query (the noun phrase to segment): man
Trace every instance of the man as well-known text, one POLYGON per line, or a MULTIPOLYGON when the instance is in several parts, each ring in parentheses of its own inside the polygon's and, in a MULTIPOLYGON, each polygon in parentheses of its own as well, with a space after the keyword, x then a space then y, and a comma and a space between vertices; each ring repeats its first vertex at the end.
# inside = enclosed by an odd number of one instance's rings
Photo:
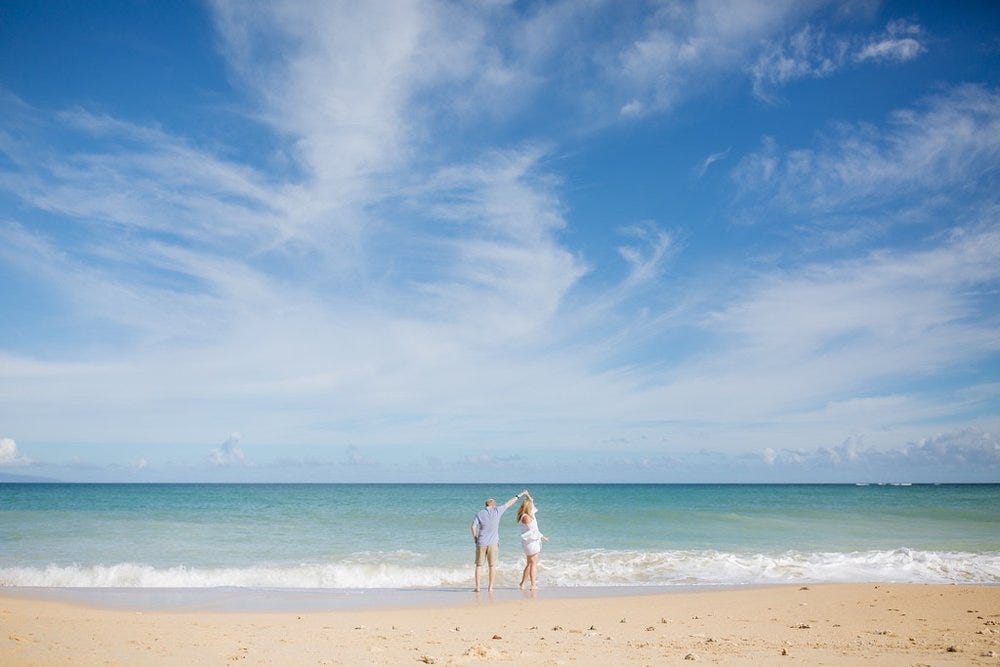
POLYGON ((508 509, 523 495, 527 495, 528 491, 524 490, 506 502, 502 507, 498 508, 493 498, 488 498, 485 502, 485 508, 477 513, 470 527, 473 540, 476 546, 475 569, 475 592, 480 592, 481 570, 484 559, 488 564, 488 591, 493 592, 495 573, 495 568, 498 558, 499 534, 499 524, 501 516, 508 509))

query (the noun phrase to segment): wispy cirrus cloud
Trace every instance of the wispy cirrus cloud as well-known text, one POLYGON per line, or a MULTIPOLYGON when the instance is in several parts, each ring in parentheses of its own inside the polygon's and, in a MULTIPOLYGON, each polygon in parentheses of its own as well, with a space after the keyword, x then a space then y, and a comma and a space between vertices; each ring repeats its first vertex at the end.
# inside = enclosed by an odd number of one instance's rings
POLYGON ((32 116, 30 131, 4 141, 3 152, 17 169, 5 169, 0 176, 6 188, 17 191, 24 202, 49 213, 70 216, 88 230, 113 228, 109 233, 146 232, 212 247, 242 245, 244 249, 265 246, 283 233, 279 225, 295 222, 285 192, 252 168, 219 157, 167 132, 78 109, 50 115, 22 104, 15 107, 13 122, 24 124, 24 116, 32 116), (69 135, 81 147, 68 154, 58 148, 58 134, 69 135))
POLYGON ((713 153, 705 157, 694 170, 694 172, 698 178, 702 178, 713 164, 726 159, 730 154, 732 149, 730 148, 723 151, 713 153))
POLYGON ((740 279, 740 293, 720 293, 712 300, 729 305, 706 313, 700 324, 719 348, 715 357, 678 369, 678 398, 692 416, 711 391, 722 392, 732 415, 783 423, 793 432, 802 418, 812 423, 814 437, 830 426, 851 423, 897 428, 926 419, 961 420, 972 414, 988 414, 996 389, 978 379, 983 391, 947 397, 918 390, 902 395, 889 393, 895 407, 880 403, 897 382, 919 387, 924 379, 972 367, 998 354, 1000 341, 995 334, 999 316, 989 298, 1000 279, 1000 223, 991 186, 998 157, 995 91, 964 85, 892 114, 882 126, 842 126, 811 147, 782 150, 774 143, 743 159, 733 174, 743 193, 733 207, 735 218, 792 241, 780 259, 768 261, 740 279), (913 235, 913 243, 890 246, 881 240, 903 232, 913 235), (768 387, 766 392, 754 393, 753 386, 768 387))
POLYGON ((934 249, 910 252, 874 251, 865 257, 844 261, 820 262, 758 279, 736 303, 709 319, 712 330, 742 341, 718 359, 720 368, 744 368, 738 375, 749 379, 770 376, 773 400, 782 392, 786 411, 808 406, 822 396, 852 395, 902 376, 934 373, 957 364, 972 362, 1000 351, 1000 341, 995 335, 996 317, 975 293, 1000 279, 1000 232, 993 226, 955 231, 950 239, 934 249))
POLYGON ((620 85, 620 95, 628 95, 618 110, 622 117, 637 117, 671 108, 681 101, 704 90, 705 83, 725 78, 727 69, 734 67, 756 51, 760 42, 781 31, 805 14, 815 10, 820 3, 766 2, 746 2, 671 3, 663 6, 651 16, 629 46, 621 50, 617 58, 608 68, 607 75, 620 85))
MULTIPOLYGON (((692 327, 701 342, 692 354, 675 357, 666 367, 623 369, 616 379, 628 388, 629 414, 636 424, 658 418, 681 442, 697 442, 697 434, 710 428, 716 443, 735 442, 757 431, 792 448, 840 440, 845 425, 864 431, 877 448, 923 437, 928 422, 958 427, 972 418, 989 430, 997 387, 983 378, 970 378, 967 391, 940 393, 929 380, 949 374, 967 375, 1000 352, 1000 318, 990 298, 1000 280, 1000 225, 991 187, 997 161, 994 92, 979 87, 959 87, 892 114, 882 126, 843 127, 809 147, 783 151, 774 145, 743 159, 733 173, 743 195, 733 204, 734 218, 760 226, 763 234, 796 235, 779 259, 762 258, 759 264, 720 270, 727 276, 721 285, 708 281, 644 327, 630 329, 632 347, 645 336, 665 347, 692 327), (818 235, 856 230, 866 230, 849 246, 814 243, 818 235), (936 205, 911 216, 900 216, 899 209, 949 199, 952 217, 942 218, 936 205), (889 245, 880 240, 901 227, 914 235, 914 243, 889 245)), ((635 446, 663 429, 654 426, 633 428, 627 440, 635 446)))
POLYGON ((991 178, 1000 155, 1000 117, 997 91, 979 86, 963 85, 930 97, 912 107, 892 113, 883 126, 841 124, 828 131, 818 146, 803 148, 782 148, 773 139, 765 139, 762 149, 743 158, 732 173, 743 195, 739 202, 747 220, 787 219, 791 215, 799 224, 798 229, 821 229, 827 231, 848 226, 864 226, 865 237, 898 224, 912 224, 936 218, 943 209, 959 210, 971 220, 983 215, 989 216, 991 178))
MULTIPOLYGON (((71 308, 58 317, 94 326, 96 339, 107 336, 98 321, 115 327, 114 360, 67 378, 53 398, 79 407, 84 422, 96 387, 137 410, 165 399, 187 417, 178 436, 196 439, 213 409, 197 401, 236 402, 226 411, 235 418, 245 406, 268 396, 298 401, 295 416, 275 417, 284 409, 264 410, 245 429, 272 441, 323 415, 332 400, 345 410, 344 422, 388 412, 405 424, 463 412, 490 414, 491 393, 476 385, 477 376, 508 384, 520 367, 545 378, 545 363, 507 358, 502 346, 515 339, 544 341, 547 326, 587 266, 556 239, 565 224, 553 181, 538 164, 545 152, 532 146, 434 161, 418 154, 435 122, 420 105, 420 92, 467 77, 449 49, 462 47, 435 37, 447 17, 410 10, 385 14, 379 33, 392 43, 389 58, 379 49, 355 51, 349 38, 368 26, 365 12, 325 5, 302 14, 297 7, 219 8, 220 29, 231 64, 260 101, 259 115, 288 142, 298 166, 275 175, 191 145, 183 137, 79 110, 39 121, 41 137, 13 141, 6 147, 18 166, 3 173, 7 187, 34 208, 71 219, 80 232, 63 238, 38 225, 11 221, 3 227, 8 260, 60 292, 71 308), (58 134, 82 137, 85 150, 47 145, 58 134), (299 48, 272 51, 274 35, 299 48), (326 34, 331 25, 346 35, 342 43, 326 34)), ((31 365, 21 357, 17 405, 46 390, 42 373, 59 373, 68 364, 31 365)), ((90 422, 84 430, 94 438, 106 437, 108 426, 90 422)), ((46 117, 26 108, 25 116, 46 117)))
POLYGON ((769 41, 749 71, 752 78, 754 94, 760 99, 769 102, 776 101, 775 90, 796 80, 808 78, 816 79, 826 77, 848 66, 867 62, 884 63, 901 63, 914 59, 926 51, 924 30, 919 24, 898 19, 889 22, 881 33, 865 36, 830 34, 825 29, 807 25, 782 41, 769 41))
MULTIPOLYGON (((212 4, 222 54, 248 104, 239 112, 270 140, 267 156, 200 143, 183 132, 77 108, 54 113, 22 103, 3 105, 0 186, 17 203, 0 223, 0 255, 6 268, 59 297, 37 316, 39 336, 0 354, 0 393, 10 433, 37 440, 148 441, 163 432, 192 446, 202 467, 249 470, 238 441, 231 438, 204 457, 205 434, 235 423, 257 443, 349 448, 329 469, 374 463, 370 453, 406 444, 427 445, 439 460, 456 460, 455 451, 530 451, 539 441, 561 450, 594 450, 609 442, 695 450, 707 438, 729 452, 767 442, 777 450, 842 442, 846 423, 880 448, 940 427, 982 416, 996 388, 976 377, 946 397, 920 386, 934 373, 960 375, 997 351, 995 315, 987 302, 998 278, 995 196, 990 195, 997 159, 997 93, 977 85, 949 89, 878 122, 829 126, 819 140, 788 149, 774 139, 738 161, 731 214, 752 231, 796 237, 779 260, 723 256, 709 267, 684 256, 695 220, 608 219, 600 250, 583 243, 557 162, 568 135, 665 112, 761 67, 753 76, 768 93, 800 77, 821 77, 846 66, 908 61, 926 49, 924 28, 906 21, 853 38, 803 25, 828 3, 670 3, 644 12, 615 3, 443 4, 227 3, 212 4), (552 102, 548 117, 567 114, 572 129, 547 135, 517 113, 552 102), (802 231, 850 236, 837 256, 803 253, 802 231), (880 244, 886 230, 913 229, 906 244, 880 244), (37 419, 50 405, 60 405, 60 420, 37 419), (678 258, 694 269, 686 278, 671 272, 678 258), (932 216, 944 200, 953 219, 932 216)), ((671 459, 654 452, 627 456, 646 470, 671 459)), ((728 150, 703 159, 698 175, 732 155, 728 150)), ((326 458, 289 457, 287 467, 326 458)))
MULTIPOLYGON (((633 288, 662 279, 664 263, 676 247, 673 235, 653 226, 634 227, 621 255, 633 271, 609 290, 566 301, 586 266, 556 239, 565 222, 554 186, 538 170, 539 151, 533 149, 485 156, 480 162, 439 169, 421 180, 407 178, 394 209, 413 224, 398 230, 407 243, 368 251, 396 266, 402 281, 375 280, 366 305, 302 283, 292 287, 277 274, 209 246, 146 240, 124 245, 109 256, 198 279, 183 289, 167 289, 151 280, 123 283, 104 267, 19 227, 6 228, 22 260, 72 295, 72 301, 146 334, 132 355, 99 365, 35 367, 42 375, 20 376, 14 403, 52 391, 51 372, 63 376, 56 391, 66 404, 86 405, 96 383, 107 396, 136 407, 162 400, 237 402, 228 415, 239 420, 243 406, 267 397, 296 402, 295 411, 263 409, 251 419, 256 439, 279 439, 291 429, 307 440, 350 433, 350 420, 396 414, 397 423, 378 427, 383 443, 458 428, 455 439, 501 412, 514 430, 537 433, 573 414, 582 425, 675 421, 674 433, 695 433, 707 423, 736 432, 754 422, 790 421, 920 368, 932 370, 970 362, 996 350, 990 322, 975 316, 979 305, 969 294, 995 280, 997 238, 988 220, 959 229, 930 249, 900 252, 871 251, 857 259, 815 263, 785 271, 738 277, 739 289, 703 298, 691 293, 689 306, 641 323, 614 311, 633 288), (716 351, 710 356, 673 357, 668 366, 607 368, 617 347, 648 343, 693 324, 716 351), (308 435, 295 424, 320 419, 333 403, 349 418, 323 435, 308 435), (552 352, 568 341, 584 345, 552 352), (523 355, 528 340, 536 347, 533 354, 523 355)), ((922 114, 900 113, 887 125, 887 140, 868 135, 869 149, 850 136, 813 150, 815 174, 775 151, 775 168, 761 180, 743 179, 743 187, 792 209, 812 201, 809 187, 793 188, 793 177, 812 183, 837 160, 870 170, 909 188, 910 178, 887 167, 897 160, 912 170, 922 126, 960 117, 955 108, 984 109, 979 90, 922 114)), ((954 164, 956 181, 976 174, 990 159, 989 141, 979 141, 980 158, 956 160, 963 146, 986 131, 980 120, 938 142, 927 165, 954 164)), ((860 194, 834 182, 839 199, 828 198, 831 211, 860 194)), ((198 438, 208 421, 191 424, 188 438, 198 438)), ((103 427, 92 423, 87 431, 101 438, 103 427)), ((186 401, 177 408, 190 415, 186 401)))
POLYGON ((628 288, 655 281, 659 276, 671 251, 676 248, 676 241, 672 234, 650 223, 643 224, 628 226, 621 230, 623 234, 640 242, 639 244, 618 246, 618 252, 631 268, 629 274, 622 287, 628 288))
POLYGON ((968 392, 940 391, 930 379, 954 373, 961 377, 1000 352, 997 315, 979 294, 997 284, 1000 244, 995 229, 960 230, 938 248, 921 251, 875 251, 858 259, 817 261, 793 268, 731 275, 728 288, 714 295, 703 308, 674 314, 659 323, 659 336, 691 326, 693 317, 701 346, 660 371, 647 367, 622 370, 618 378, 626 390, 630 428, 620 430, 632 448, 667 434, 680 447, 703 443, 701 434, 711 432, 713 446, 723 451, 737 451, 745 442, 763 438, 773 447, 810 450, 843 440, 845 428, 865 434, 871 446, 882 449, 925 437, 928 428, 946 428, 978 423, 987 430, 997 427, 990 411, 996 400, 996 386, 983 379, 968 378, 968 392), (728 300, 729 306, 715 311, 710 304, 728 300))
POLYGON ((926 45, 921 41, 925 32, 921 25, 901 19, 888 22, 885 33, 868 38, 853 57, 858 62, 863 62, 868 60, 902 62, 914 59, 926 51, 926 45))

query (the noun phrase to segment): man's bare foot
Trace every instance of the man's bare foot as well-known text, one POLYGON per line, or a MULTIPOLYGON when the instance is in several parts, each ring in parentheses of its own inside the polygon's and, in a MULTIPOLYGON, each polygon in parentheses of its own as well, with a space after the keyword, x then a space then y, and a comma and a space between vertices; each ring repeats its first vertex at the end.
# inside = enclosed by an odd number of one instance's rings
POLYGON ((473 592, 478 593, 480 592, 480 590, 479 588, 475 588, 474 587, 473 592))

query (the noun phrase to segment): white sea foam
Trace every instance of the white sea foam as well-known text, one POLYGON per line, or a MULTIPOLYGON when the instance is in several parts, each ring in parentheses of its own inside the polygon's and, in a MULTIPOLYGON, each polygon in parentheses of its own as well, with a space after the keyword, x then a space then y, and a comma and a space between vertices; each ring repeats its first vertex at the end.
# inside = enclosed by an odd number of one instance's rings
MULTIPOLYGON (((766 584, 770 583, 879 581, 933 583, 1000 584, 1000 552, 985 553, 939 552, 902 549, 845 553, 820 553, 744 554, 709 551, 669 551, 655 552, 595 550, 542 554, 542 576, 548 586, 666 586, 766 584)), ((221 587, 272 588, 443 588, 468 586, 471 579, 471 565, 429 566, 420 554, 402 552, 398 553, 358 553, 337 562, 221 568, 173 566, 159 568, 137 563, 0 568, 0 586, 113 588, 196 588, 221 587)), ((502 562, 500 584, 516 583, 521 563, 502 562)))
POLYGON ((1000 553, 977 553, 921 551, 902 548, 897 550, 842 553, 807 553, 790 551, 779 554, 751 554, 710 551, 673 551, 653 552, 590 550, 547 559, 546 576, 553 584, 565 586, 582 585, 735 585, 796 582, 845 582, 876 581, 989 584, 1000 584, 1000 553))
POLYGON ((121 563, 112 565, 26 567, 0 568, 0 585, 14 586, 69 587, 103 588, 109 587, 166 588, 242 587, 255 588, 395 588, 440 587, 465 583, 469 578, 468 568, 455 569, 379 564, 303 564, 295 566, 256 566, 236 568, 191 568, 183 566, 159 568, 133 563, 121 563))

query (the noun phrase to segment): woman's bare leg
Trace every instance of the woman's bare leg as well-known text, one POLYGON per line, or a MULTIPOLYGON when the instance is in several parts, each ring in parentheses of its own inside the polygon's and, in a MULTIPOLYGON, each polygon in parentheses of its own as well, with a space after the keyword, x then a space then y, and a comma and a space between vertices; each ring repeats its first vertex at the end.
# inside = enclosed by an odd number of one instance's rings
POLYGON ((539 554, 535 554, 527 558, 528 562, 527 567, 532 589, 537 589, 537 565, 539 554))

